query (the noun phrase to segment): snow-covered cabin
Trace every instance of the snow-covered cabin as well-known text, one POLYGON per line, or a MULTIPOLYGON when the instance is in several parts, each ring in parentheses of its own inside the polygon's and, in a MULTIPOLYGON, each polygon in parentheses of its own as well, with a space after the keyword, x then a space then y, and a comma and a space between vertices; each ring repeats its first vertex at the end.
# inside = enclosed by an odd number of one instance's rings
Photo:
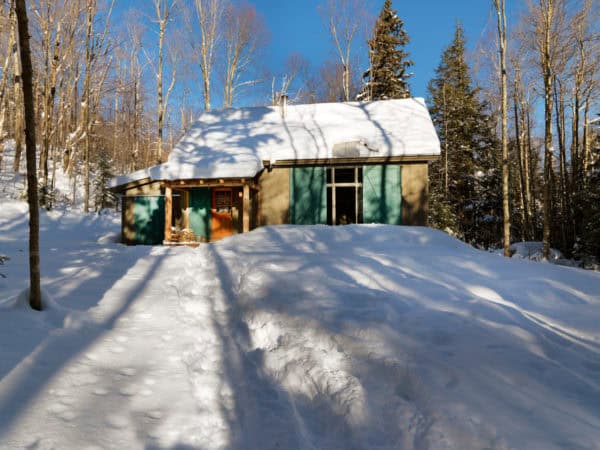
POLYGON ((288 105, 284 98, 279 106, 232 109, 204 112, 174 148, 165 163, 112 179, 109 186, 122 196, 123 242, 133 244, 147 244, 213 241, 234 234, 249 231, 258 226, 282 224, 320 224, 379 223, 413 225, 425 225, 427 220, 428 164, 440 155, 440 144, 424 101, 417 99, 299 105, 288 105))

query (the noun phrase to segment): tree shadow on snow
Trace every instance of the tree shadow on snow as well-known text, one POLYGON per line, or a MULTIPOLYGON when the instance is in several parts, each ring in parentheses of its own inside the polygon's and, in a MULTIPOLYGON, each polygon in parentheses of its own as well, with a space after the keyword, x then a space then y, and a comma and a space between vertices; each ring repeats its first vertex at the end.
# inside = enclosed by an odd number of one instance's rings
MULTIPOLYGON (((516 267, 494 256, 476 252, 471 264, 448 263, 450 255, 427 255, 422 258, 391 254, 384 241, 365 247, 359 243, 365 228, 348 227, 320 240, 314 231, 286 228, 296 234, 291 244, 279 233, 287 227, 270 227, 255 231, 266 235, 259 248, 236 249, 235 257, 214 246, 214 257, 230 302, 247 294, 248 305, 240 304, 234 310, 249 308, 255 316, 264 312, 272 323, 281 322, 294 325, 278 338, 286 342, 294 333, 321 340, 328 355, 335 356, 336 342, 343 356, 338 375, 357 380, 364 391, 362 420, 356 421, 341 413, 335 391, 305 396, 306 384, 319 383, 310 376, 320 365, 319 360, 309 361, 309 375, 301 381, 296 393, 285 388, 266 366, 265 348, 244 353, 249 337, 248 323, 236 316, 234 329, 242 330, 243 346, 236 351, 243 364, 229 366, 230 382, 240 387, 237 397, 245 407, 243 380, 254 377, 278 399, 279 419, 293 425, 297 435, 286 444, 294 449, 314 440, 317 447, 335 448, 336 442, 377 443, 376 447, 428 448, 432 426, 461 429, 475 446, 512 439, 504 434, 516 419, 542 432, 535 437, 573 448, 584 448, 600 436, 600 426, 589 417, 600 417, 600 388, 591 374, 600 372, 599 346, 509 304, 513 294, 503 277, 516 267), (466 289, 469 284, 484 286, 508 303, 503 304, 476 297, 466 289), (483 419, 479 431, 469 430, 465 422, 450 415, 461 412, 483 419), (340 425, 323 430, 311 418, 338 418, 340 425), (253 259, 252 267, 244 266, 245 253, 253 259), (289 417, 282 413, 281 404, 288 405, 289 417), (252 273, 260 273, 260 281, 253 282, 252 273), (573 438, 574 430, 587 431, 573 438), (497 414, 496 405, 501 405, 502 414, 497 414), (309 285, 317 278, 319 286, 309 285)), ((270 429, 272 417, 265 415, 260 428, 270 429)), ((297 362, 288 354, 289 360, 278 377, 297 362)), ((568 301, 564 303, 578 305, 580 300, 568 301)), ((320 235, 330 232, 322 226, 320 235)), ((258 398, 258 411, 264 411, 258 398)))
MULTIPOLYGON (((8 431, 31 406, 37 396, 45 390, 48 382, 68 364, 98 341, 134 303, 144 289, 145 280, 152 278, 161 265, 161 258, 153 258, 143 277, 134 283, 128 282, 128 288, 113 306, 108 314, 94 317, 92 310, 100 304, 105 294, 121 279, 127 279, 127 274, 122 272, 124 258, 128 259, 128 266, 132 267, 138 262, 148 256, 151 251, 150 247, 140 248, 108 247, 108 252, 102 246, 80 247, 75 246, 61 250, 61 257, 72 268, 61 278, 61 272, 64 268, 51 261, 51 254, 48 248, 41 248, 42 276, 59 279, 56 283, 42 284, 43 289, 51 293, 61 289, 60 283, 73 283, 79 272, 88 267, 91 257, 93 269, 82 282, 68 288, 66 293, 59 296, 59 307, 64 308, 65 325, 48 321, 42 326, 35 328, 33 334, 27 329, 28 335, 15 344, 15 351, 8 353, 0 365, 0 381, 8 381, 11 385, 0 397, 0 436, 8 431)), ((45 315, 47 311, 38 312, 28 311, 34 320, 45 315)), ((6 339, 14 340, 20 338, 7 336, 6 339)))

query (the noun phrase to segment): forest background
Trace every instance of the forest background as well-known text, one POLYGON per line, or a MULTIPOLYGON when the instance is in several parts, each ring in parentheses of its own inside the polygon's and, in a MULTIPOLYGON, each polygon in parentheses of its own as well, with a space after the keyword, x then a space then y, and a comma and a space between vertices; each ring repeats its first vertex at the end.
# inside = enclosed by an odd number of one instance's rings
MULTIPOLYGON (((463 17, 423 14, 419 23, 403 22, 403 3, 398 1, 326 0, 302 3, 302 13, 264 1, 210 0, 147 0, 141 3, 112 0, 36 0, 27 2, 32 46, 40 205, 51 209, 56 202, 56 170, 67 172, 73 183, 72 201, 82 194, 86 211, 106 208, 116 201, 105 188, 108 178, 161 162, 202 109, 272 104, 284 93, 296 104, 425 96, 442 143, 442 158, 431 166, 430 223, 480 248, 501 247, 508 218, 509 240, 540 240, 587 264, 600 261, 600 150, 598 126, 600 75, 600 8, 597 0, 527 0, 510 2, 506 12, 502 1, 479 2, 463 17), (378 59, 385 61, 394 58, 395 73, 385 89, 373 89, 381 80, 376 69, 378 59), (309 46, 304 54, 296 49, 303 29, 309 46), (480 13, 481 27, 473 32, 475 14, 480 13), (462 23, 468 23, 472 42, 468 42, 462 23), (507 174, 503 196, 503 168, 507 174), (437 26, 437 20, 445 20, 446 27, 437 26), (431 51, 440 51, 433 62, 431 51)), ((3 0, 0 4, 0 161, 5 143, 14 142, 13 172, 23 170, 24 118, 15 1, 3 0)))

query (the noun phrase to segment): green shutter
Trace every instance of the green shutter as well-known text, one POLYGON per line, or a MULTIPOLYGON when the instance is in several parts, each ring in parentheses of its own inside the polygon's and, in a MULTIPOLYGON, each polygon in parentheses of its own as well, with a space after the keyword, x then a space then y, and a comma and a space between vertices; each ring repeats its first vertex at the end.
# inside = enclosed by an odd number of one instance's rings
POLYGON ((190 212, 189 214, 190 226, 196 236, 208 241, 210 239, 211 223, 211 193, 209 188, 197 188, 190 191, 190 212))
POLYGON ((291 223, 304 225, 323 224, 327 224, 327 203, 326 172, 324 167, 296 167, 291 170, 290 185, 290 209, 291 223))
POLYGON ((165 204, 164 197, 160 196, 141 196, 134 198, 134 210, 135 232, 134 244, 151 245, 163 244, 164 236, 164 223, 165 215, 164 210, 165 204))
POLYGON ((378 223, 399 225, 402 223, 401 204, 402 200, 401 183, 401 167, 398 165, 374 165, 374 166, 363 166, 363 223, 378 223))

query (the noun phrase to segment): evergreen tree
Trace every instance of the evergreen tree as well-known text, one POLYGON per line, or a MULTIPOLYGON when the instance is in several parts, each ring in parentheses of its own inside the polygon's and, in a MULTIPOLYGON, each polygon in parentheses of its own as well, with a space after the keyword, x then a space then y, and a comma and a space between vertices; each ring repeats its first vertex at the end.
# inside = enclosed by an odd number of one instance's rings
POLYGON ((95 208, 97 212, 109 207, 113 207, 116 203, 116 197, 108 188, 108 182, 114 175, 111 170, 112 162, 108 156, 107 152, 101 152, 98 156, 94 180, 95 208))
POLYGON ((580 241, 576 244, 575 253, 577 257, 582 258, 585 262, 600 265, 600 129, 596 129, 592 134, 590 166, 584 176, 584 186, 581 190, 581 195, 577 200, 582 209, 583 215, 582 219, 583 229, 582 235, 580 241))
POLYGON ((403 22, 392 8, 392 0, 386 0, 374 27, 373 36, 368 42, 370 59, 370 67, 364 75, 365 86, 358 98, 369 100, 409 98, 411 94, 407 79, 412 75, 406 71, 414 64, 408 58, 408 54, 404 49, 409 42, 409 38, 403 27, 403 22))
POLYGON ((431 168, 431 190, 430 221, 432 226, 450 230, 467 241, 478 245, 487 246, 499 243, 502 211, 501 180, 497 162, 498 143, 494 131, 494 124, 486 110, 488 106, 478 98, 478 89, 473 87, 465 57, 465 38, 461 26, 457 25, 453 41, 444 51, 434 79, 429 84, 431 114, 440 138, 442 150, 441 158, 431 168))

